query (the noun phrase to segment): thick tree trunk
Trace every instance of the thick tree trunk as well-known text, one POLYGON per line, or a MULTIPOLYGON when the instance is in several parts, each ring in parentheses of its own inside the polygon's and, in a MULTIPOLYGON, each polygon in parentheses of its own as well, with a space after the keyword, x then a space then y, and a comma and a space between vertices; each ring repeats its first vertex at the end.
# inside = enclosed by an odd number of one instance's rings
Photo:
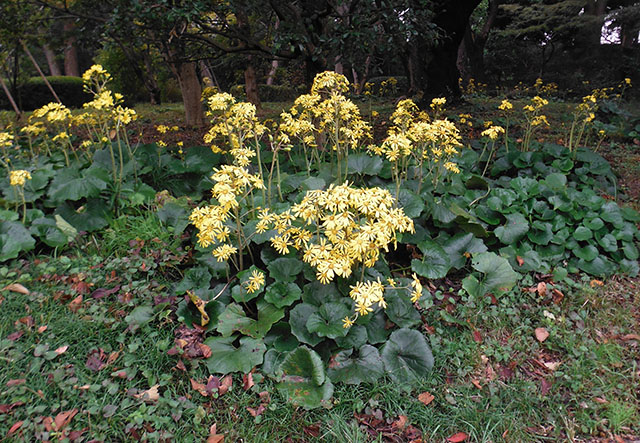
POLYGON ((65 75, 79 77, 80 73, 76 43, 77 42, 76 37, 72 34, 76 24, 70 19, 63 24, 63 29, 67 37, 65 41, 64 58, 64 65, 65 75))
POLYGON ((470 25, 468 24, 458 50, 457 66, 464 84, 467 84, 471 78, 484 82, 486 82, 484 64, 484 50, 489 34, 497 16, 499 0, 490 0, 488 6, 487 17, 483 26, 477 33, 473 32, 470 25))
POLYGON ((49 72, 51 76, 61 76, 62 72, 56 60, 54 51, 47 44, 43 44, 42 48, 48 64, 49 72))
POLYGON ((259 109, 261 108, 261 103, 258 91, 258 84, 256 72, 252 62, 252 57, 247 55, 247 66, 244 72, 245 84, 245 91, 247 98, 247 100, 259 109))
POLYGON ((185 112, 185 124, 189 126, 200 126, 204 125, 204 114, 201 102, 201 94, 202 92, 200 82, 196 70, 196 62, 185 62, 183 63, 172 63, 171 67, 178 81, 181 90, 185 112))

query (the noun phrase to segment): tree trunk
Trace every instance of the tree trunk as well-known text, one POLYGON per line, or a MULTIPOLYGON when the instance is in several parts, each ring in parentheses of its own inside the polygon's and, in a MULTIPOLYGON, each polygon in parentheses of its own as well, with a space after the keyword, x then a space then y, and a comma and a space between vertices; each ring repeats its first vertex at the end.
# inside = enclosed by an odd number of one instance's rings
POLYGON ((470 24, 467 25, 463 38, 458 50, 457 66, 459 70, 464 84, 468 84, 469 80, 473 78, 482 82, 486 82, 484 63, 484 49, 495 20, 497 16, 499 0, 490 0, 488 6, 487 17, 481 29, 476 34, 472 30, 470 24))
POLYGON ((458 50, 468 24, 468 19, 481 0, 459 0, 457 1, 446 1, 437 11, 433 21, 442 31, 444 35, 433 48, 424 38, 417 36, 412 43, 411 48, 412 64, 418 87, 423 91, 423 97, 418 104, 422 107, 428 106, 431 99, 435 97, 446 97, 455 102, 460 98, 461 94, 458 84, 459 72, 456 64, 457 60, 458 50))
POLYGON ((247 66, 244 72, 245 84, 245 91, 248 101, 254 105, 257 109, 261 109, 261 102, 259 96, 258 89, 258 85, 256 72, 252 62, 252 56, 247 56, 247 66))
POLYGON ((61 76, 62 72, 56 60, 54 51, 50 47, 48 44, 43 44, 42 48, 48 64, 49 72, 51 76, 61 76))
POLYGON ((76 44, 77 40, 73 32, 76 24, 71 20, 69 20, 64 23, 63 29, 66 35, 64 54, 64 65, 65 75, 69 76, 80 77, 80 72, 78 60, 78 54, 76 44))
POLYGON ((200 126, 204 125, 204 114, 201 102, 201 95, 202 91, 199 79, 197 75, 195 62, 185 62, 183 63, 172 63, 171 67, 178 81, 182 95, 185 113, 185 124, 188 126, 200 126))

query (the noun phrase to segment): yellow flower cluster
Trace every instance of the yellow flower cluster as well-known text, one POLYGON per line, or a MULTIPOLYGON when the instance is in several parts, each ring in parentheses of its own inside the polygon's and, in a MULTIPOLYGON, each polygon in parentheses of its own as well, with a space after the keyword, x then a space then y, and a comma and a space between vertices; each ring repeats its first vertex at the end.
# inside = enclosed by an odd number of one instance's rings
POLYGON ((350 277, 354 266, 361 263, 365 267, 373 267, 380 256, 380 250, 388 251, 388 245, 396 240, 397 232, 414 232, 413 221, 405 215, 402 209, 396 207, 395 202, 389 191, 378 188, 353 188, 347 183, 340 185, 332 185, 326 190, 316 190, 308 191, 302 201, 283 213, 275 214, 263 209, 259 217, 257 232, 264 232, 271 228, 275 229, 277 233, 271 240, 272 246, 281 253, 287 253, 290 247, 303 252, 303 260, 315 268, 317 279, 325 285, 336 277, 350 277))
POLYGON ((548 100, 544 99, 539 96, 536 96, 531 99, 531 104, 527 105, 525 105, 523 109, 528 112, 529 112, 533 113, 538 111, 544 106, 548 104, 548 100))
POLYGON ((505 130, 500 126, 490 126, 490 127, 484 130, 481 134, 482 135, 480 136, 487 137, 492 140, 496 140, 501 134, 504 134, 505 130))
POLYGON ((25 170, 11 170, 10 173, 10 186, 24 186, 27 180, 31 180, 32 178, 31 174, 25 170))
POLYGON ((14 137, 11 133, 7 132, 0 132, 0 147, 3 148, 12 146, 14 138, 14 137))
POLYGON ((253 104, 244 102, 237 103, 234 97, 227 93, 218 93, 208 98, 208 105, 209 109, 207 115, 211 117, 213 125, 210 129, 204 136, 204 141, 211 146, 213 153, 222 153, 227 151, 217 145, 221 143, 228 145, 228 150, 231 151, 239 148, 244 145, 246 140, 252 138, 256 140, 264 134, 267 130, 266 126, 258 122, 256 115, 256 109, 253 104))
POLYGON ((41 118, 45 119, 48 123, 65 123, 71 118, 71 111, 62 104, 58 103, 50 103, 40 108, 35 110, 30 117, 30 121, 35 118, 41 118))
POLYGON ((96 64, 92 66, 82 74, 83 83, 88 84, 93 82, 97 82, 106 83, 111 80, 111 76, 100 64, 96 64))
POLYGON ((253 270, 248 280, 244 284, 247 293, 251 294, 257 292, 265 283, 265 274, 262 272, 257 270, 253 270))
POLYGON ((499 110, 504 111, 509 111, 513 109, 513 105, 508 100, 504 99, 498 107, 499 110))

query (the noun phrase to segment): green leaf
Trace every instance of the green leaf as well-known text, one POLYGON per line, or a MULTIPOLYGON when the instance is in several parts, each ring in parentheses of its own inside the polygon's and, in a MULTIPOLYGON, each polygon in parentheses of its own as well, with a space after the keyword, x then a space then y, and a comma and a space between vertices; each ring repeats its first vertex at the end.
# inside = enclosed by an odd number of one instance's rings
MULTIPOLYGON (((176 312, 180 321, 184 322, 189 328, 194 328, 194 325, 200 325, 201 318, 201 314, 192 303, 184 300, 178 305, 178 308, 176 312)), ((219 318, 226 308, 225 304, 217 300, 209 301, 205 306, 205 310, 209 316, 210 321, 205 327, 205 331, 210 331, 216 328, 218 324, 219 318)))
POLYGON ((306 284, 304 287, 304 291, 302 296, 303 302, 314 306, 319 307, 326 302, 333 302, 341 300, 343 298, 333 281, 327 284, 323 284, 316 280, 311 283, 306 284))
POLYGON ((154 316, 154 308, 151 306, 145 305, 136 307, 130 314, 125 317, 125 322, 129 324, 129 327, 135 328, 140 326, 150 321, 154 316))
POLYGON ((284 311, 263 300, 257 301, 258 319, 256 320, 251 319, 251 322, 241 327, 239 331, 254 338, 263 338, 268 332, 274 324, 284 317, 284 311))
POLYGON ((233 332, 238 331, 251 325, 255 320, 247 317, 242 307, 238 304, 234 303, 230 303, 219 317, 216 329, 223 337, 229 337, 233 332))
POLYGON ((311 315, 317 312, 318 307, 305 303, 300 303, 291 310, 289 316, 289 321, 292 334, 302 343, 306 343, 312 346, 314 346, 321 342, 323 339, 317 334, 309 332, 306 326, 308 320, 311 315))
POLYGON ((573 237, 578 241, 584 241, 593 238, 593 234, 591 230, 588 228, 584 226, 579 226, 574 232, 573 237))
POLYGON ((350 349, 337 353, 331 360, 329 364, 328 375, 333 382, 342 382, 348 384, 372 383, 376 381, 384 375, 384 365, 378 350, 374 347, 370 345, 365 345, 360 347, 357 353, 350 349))
POLYGON ((494 232, 497 238, 505 245, 511 245, 521 238, 529 229, 529 223, 521 213, 516 213, 512 214, 508 214, 505 216, 507 220, 506 224, 495 229, 494 232))
POLYGON ((304 191, 311 190, 321 190, 326 187, 326 183, 324 179, 317 177, 310 177, 306 179, 301 183, 300 189, 304 191))
POLYGON ((365 317, 361 317, 357 320, 359 321, 363 318, 368 317, 368 322, 364 325, 367 331, 368 341, 371 344, 376 344, 385 342, 390 332, 386 327, 386 320, 383 311, 374 314, 370 314, 365 317))
POLYGON ((20 216, 17 212, 9 210, 4 209, 0 209, 0 221, 15 221, 19 220, 20 216))
POLYGON ((528 232, 527 236, 531 242, 540 245, 547 245, 553 239, 554 235, 552 231, 552 227, 551 223, 547 223, 540 221, 536 221, 532 223, 532 229, 528 232))
POLYGON ((344 328, 342 320, 350 314, 349 308, 345 304, 338 302, 329 302, 323 304, 319 309, 311 314, 308 318, 306 325, 308 331, 316 334, 321 337, 327 337, 333 339, 347 335, 348 329, 344 328))
POLYGON ((157 210, 156 214, 160 221, 166 225, 172 227, 174 235, 180 235, 190 223, 189 218, 189 213, 185 207, 175 202, 167 202, 162 207, 157 210))
POLYGON ((636 246, 633 242, 623 242, 622 245, 622 251, 623 251, 626 258, 630 260, 638 260, 639 256, 638 248, 636 246))
POLYGON ((294 283, 276 282, 267 287, 265 290, 265 295, 263 299, 279 308, 292 305, 293 303, 301 298, 302 292, 299 287, 299 286, 294 283))
POLYGON ((251 267, 238 273, 237 276, 239 283, 232 288, 232 298, 239 303, 245 303, 254 299, 260 295, 263 291, 265 289, 263 284, 256 290, 252 292, 247 291, 248 286, 254 272, 262 273, 262 271, 253 264, 251 267))
POLYGON ((294 405, 309 409, 330 405, 329 401, 333 393, 333 386, 330 380, 326 377, 322 361, 316 352, 310 349, 305 346, 301 346, 287 355, 279 367, 283 374, 281 381, 276 388, 291 401, 294 405))
POLYGON ((21 223, 14 221, 4 221, 0 223, 0 262, 18 257, 20 252, 31 250, 35 247, 35 240, 30 233, 21 223))
POLYGON ((556 191, 560 191, 565 189, 567 183, 567 179, 566 175, 559 173, 553 173, 548 175, 545 179, 545 183, 551 190, 556 191))
POLYGON ((367 343, 368 336, 366 327, 361 325, 356 324, 350 327, 346 336, 342 337, 338 337, 335 339, 336 343, 339 347, 343 349, 354 348, 359 348, 367 343))
POLYGON ((609 234, 605 234, 603 237, 598 240, 598 244, 607 252, 616 252, 618 249, 617 241, 615 237, 613 235, 609 234))
POLYGON ((78 234, 78 231, 62 217, 56 213, 54 216, 56 227, 67 237, 67 241, 70 242, 74 240, 78 234))
POLYGON ((601 256, 597 256, 594 260, 590 261, 586 261, 581 258, 577 263, 577 267, 583 271, 596 276, 604 276, 609 275, 615 271, 615 267, 613 265, 609 260, 601 256))
POLYGON ((275 349, 280 352, 287 352, 292 350, 299 346, 299 342, 292 334, 289 324, 284 320, 273 325, 269 332, 265 335, 264 342, 267 347, 275 349))
POLYGON ((624 207, 620 209, 623 216, 625 220, 632 222, 640 222, 640 213, 637 211, 629 207, 624 207))
POLYGON ((595 217, 595 218, 587 220, 584 221, 584 226, 593 231, 597 231, 604 227, 604 223, 602 219, 598 217, 595 217))
POLYGON ((627 274, 631 277, 635 277, 639 274, 640 270, 640 266, 639 265, 638 260, 632 260, 622 259, 620 262, 620 272, 627 274))
POLYGON ((109 181, 109 175, 107 171, 101 168, 91 168, 86 170, 82 173, 73 168, 68 168, 57 172, 48 189, 48 196, 53 203, 59 204, 65 201, 76 201, 84 198, 95 197, 99 195, 102 190, 106 189, 109 181))
POLYGON ((517 283, 517 274, 512 268, 507 260, 491 252, 473 254, 472 267, 483 274, 479 280, 473 274, 463 280, 463 288, 470 294, 476 296, 482 296, 488 293, 498 292, 505 292, 511 289, 517 283))
POLYGON ((237 348, 234 344, 238 337, 234 335, 229 337, 211 337, 204 342, 211 350, 211 356, 205 362, 210 373, 214 373, 225 374, 233 372, 247 373, 263 362, 263 358, 266 348, 262 340, 246 337, 240 338, 237 348))
POLYGON ((387 303, 386 314, 392 322, 401 327, 409 328, 420 324, 421 320, 420 315, 414 307, 408 296, 406 289, 388 289, 385 294, 385 298, 387 303))
POLYGON ((303 268, 303 262, 297 258, 284 257, 280 257, 268 263, 267 267, 269 271, 269 274, 274 280, 284 282, 293 282, 296 278, 303 268))
POLYGON ((451 266, 454 268, 459 269, 464 266, 467 260, 465 253, 474 253, 487 251, 487 248, 482 240, 474 237, 472 233, 459 233, 443 242, 442 246, 449 258, 451 266))
POLYGON ((584 247, 580 247, 573 249, 573 252, 577 257, 586 261, 591 261, 597 257, 599 253, 597 248, 592 245, 588 245, 584 247))
POLYGON ((406 216, 412 218, 418 218, 424 209, 425 207, 424 201, 417 195, 406 189, 401 189, 399 194, 398 203, 400 208, 402 208, 406 216))
POLYGON ((443 248, 432 240, 426 240, 418 244, 418 247, 423 255, 422 260, 413 259, 411 262, 411 267, 414 272, 421 276, 431 279, 435 279, 444 278, 447 274, 450 268, 450 262, 449 257, 443 248))
POLYGON ((40 218, 32 221, 30 229, 31 233, 39 237, 48 245, 52 247, 58 247, 66 245, 68 242, 68 238, 57 226, 55 220, 48 218, 40 218))
POLYGON ((102 228, 108 225, 107 216, 108 218, 108 209, 103 200, 98 198, 94 199, 89 199, 86 204, 77 209, 73 208, 69 203, 65 202, 58 206, 55 212, 62 217, 77 230, 91 232, 102 228))
POLYGON ((430 348, 424 336, 417 331, 403 328, 393 332, 384 346, 381 355, 386 371, 395 383, 413 385, 425 379, 428 372, 432 369, 434 362, 430 348))
POLYGON ((368 175, 377 176, 382 169, 383 163, 382 159, 378 156, 371 156, 365 153, 351 153, 348 158, 348 165, 349 173, 353 173, 363 175, 368 175))

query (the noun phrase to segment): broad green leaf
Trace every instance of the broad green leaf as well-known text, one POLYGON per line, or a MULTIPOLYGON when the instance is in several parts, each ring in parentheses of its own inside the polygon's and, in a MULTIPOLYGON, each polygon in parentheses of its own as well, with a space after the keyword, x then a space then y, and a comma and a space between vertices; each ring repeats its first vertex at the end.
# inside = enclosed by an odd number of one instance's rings
POLYGON ((479 279, 472 275, 469 276, 463 280, 463 286, 471 295, 481 296, 488 293, 501 292, 505 292, 511 289, 517 281, 517 274, 511 267, 506 259, 491 252, 473 254, 472 267, 483 274, 479 279))
POLYGON ((64 218, 57 214, 55 214, 54 217, 55 223, 58 229, 67 237, 67 241, 72 242, 78 234, 77 229, 67 222, 64 218))
POLYGON ((275 349, 280 352, 287 352, 292 350, 299 346, 299 342, 292 333, 288 322, 284 321, 280 321, 273 325, 269 332, 265 335, 264 342, 267 347, 275 349))
POLYGON ((594 260, 590 261, 586 261, 581 258, 576 264, 576 266, 583 271, 592 275, 599 276, 604 276, 609 275, 615 271, 615 267, 613 265, 606 257, 598 256, 594 260))
POLYGON ((616 252, 618 249, 617 241, 615 237, 611 234, 607 234, 598 240, 598 244, 602 247, 604 251, 609 252, 616 252))
POLYGON ((305 191, 310 190, 321 190, 326 187, 326 183, 324 179, 317 177, 310 177, 301 182, 301 190, 305 191))
POLYGON ((40 218, 32 221, 30 229, 31 233, 37 236, 48 245, 52 247, 58 247, 66 245, 69 241, 67 237, 57 226, 55 220, 48 218, 40 218))
POLYGON ((218 323, 216 330, 224 337, 228 337, 234 332, 251 325, 255 320, 248 317, 246 315, 243 308, 238 304, 234 303, 230 303, 218 318, 218 323))
POLYGON ((348 329, 344 328, 342 320, 350 315, 350 310, 344 303, 338 302, 328 302, 323 304, 320 308, 309 316, 306 323, 306 327, 309 332, 314 333, 321 337, 327 337, 333 339, 347 335, 348 329))
POLYGON ((630 260, 638 260, 639 254, 638 248, 636 246, 633 242, 623 242, 622 247, 622 251, 623 251, 626 258, 630 260))
POLYGON ((378 350, 374 347, 370 345, 363 345, 356 353, 352 348, 338 353, 333 357, 329 363, 328 375, 333 382, 343 382, 347 384, 373 383, 384 375, 384 365, 378 350))
POLYGON ((593 234, 591 230, 588 228, 584 226, 579 226, 574 232, 573 237, 578 241, 584 241, 593 238, 593 234))
POLYGON ((371 156, 365 153, 354 153, 348 155, 348 165, 349 173, 354 173, 362 175, 371 175, 375 176, 378 175, 382 168, 383 162, 379 156, 371 156))
POLYGON ((346 336, 342 337, 338 337, 335 339, 336 343, 339 347, 343 349, 354 348, 359 348, 367 343, 368 337, 367 330, 365 326, 359 325, 357 324, 350 327, 346 336))
POLYGON ((306 409, 311 409, 323 406, 330 406, 329 401, 333 393, 333 386, 330 380, 326 377, 322 361, 316 352, 310 349, 305 346, 301 346, 287 355, 279 367, 283 374, 281 381, 276 388, 291 401, 294 405, 301 406, 306 409))
POLYGON ((0 262, 18 257, 20 252, 31 250, 35 247, 35 240, 24 226, 20 223, 16 221, 4 221, 0 223, 0 262))
POLYGON ((293 282, 302 270, 303 266, 303 262, 299 258, 284 257, 280 257, 268 263, 267 267, 269 271, 269 274, 274 280, 284 282, 293 282))
POLYGON ((424 209, 425 205, 421 197, 417 195, 406 189, 401 189, 398 199, 398 203, 400 208, 402 208, 406 216, 412 218, 418 218, 424 209))
POLYGON ((301 298, 302 292, 299 287, 299 286, 294 283, 274 282, 265 289, 265 294, 264 299, 278 308, 281 308, 292 305, 293 303, 301 298))
POLYGON ((323 284, 316 280, 305 285, 302 297, 303 302, 314 306, 319 307, 326 302, 333 302, 341 300, 343 298, 333 281, 327 284, 323 284))
POLYGON ((48 195, 52 202, 58 204, 68 200, 75 201, 85 198, 94 197, 98 196, 102 190, 106 189, 109 181, 109 176, 108 172, 100 168, 91 168, 81 173, 77 169, 69 168, 57 172, 48 189, 48 195))
POLYGON ((167 202, 162 207, 157 210, 156 214, 160 221, 166 225, 172 227, 174 235, 180 235, 186 228, 190 222, 189 219, 189 213, 185 207, 175 202, 167 202))
POLYGON ((376 344, 385 342, 390 332, 386 327, 385 314, 381 311, 374 314, 370 314, 365 317, 368 317, 368 322, 364 325, 367 331, 368 341, 371 344, 376 344))
POLYGON ((77 209, 73 208, 68 202, 63 203, 57 207, 55 212, 62 217, 77 230, 89 232, 100 229, 108 225, 109 210, 104 201, 98 198, 93 199, 89 199, 86 204, 77 209))
POLYGON ((258 315, 258 319, 254 320, 250 323, 242 326, 239 331, 254 338, 263 338, 268 332, 274 324, 284 317, 284 311, 263 300, 259 300, 257 304, 258 315))
POLYGON ((415 308, 409 298, 408 293, 405 289, 388 289, 385 293, 385 297, 387 304, 385 311, 386 314, 392 322, 401 327, 409 328, 420 324, 421 320, 420 315, 415 308))
POLYGON ((497 238, 505 245, 511 245, 521 238, 529 229, 529 223, 521 213, 516 213, 512 214, 508 214, 505 216, 507 220, 506 224, 495 229, 494 232, 497 238))
MULTIPOLYGON (((192 328, 196 325, 200 325, 201 318, 201 314, 192 303, 183 300, 178 306, 178 308, 176 312, 178 316, 178 320, 185 323, 187 327, 192 328)), ((210 331, 216 328, 218 324, 219 318, 226 308, 225 304, 217 300, 209 301, 205 306, 205 311, 209 317, 209 322, 205 327, 205 331, 210 331)))
POLYGON ((450 262, 449 257, 443 248, 432 240, 426 240, 418 244, 418 247, 423 255, 422 260, 412 259, 411 264, 412 270, 421 276, 431 279, 435 279, 444 278, 447 274, 450 268, 450 262))
POLYGON ((588 245, 584 247, 580 247, 573 249, 573 253, 579 258, 584 260, 588 262, 591 261, 597 257, 599 253, 597 248, 592 245, 588 245))
POLYGON ((597 217, 590 219, 584 221, 584 226, 593 231, 597 231, 604 227, 604 223, 601 218, 597 217))
POLYGON ((154 307, 147 305, 143 305, 135 308, 130 314, 125 317, 125 322, 128 323, 129 327, 135 328, 140 326, 150 321, 154 316, 154 307))
POLYGON ((0 221, 15 221, 19 220, 20 216, 17 212, 9 210, 4 209, 0 209, 0 221))
POLYGON ((552 227, 551 223, 547 223, 540 221, 536 221, 532 223, 531 228, 532 228, 527 234, 528 239, 533 243, 540 245, 547 245, 553 239, 554 235, 552 231, 552 227))
POLYGON ((433 368, 434 360, 430 348, 424 336, 419 331, 403 328, 392 333, 382 350, 381 355, 384 365, 386 371, 394 382, 405 385, 413 385, 425 379, 427 374, 433 368))
POLYGON ((620 272, 624 273, 632 277, 636 277, 640 271, 638 260, 632 260, 622 259, 620 262, 620 272))
POLYGON ((309 332, 306 326, 308 320, 311 315, 317 312, 318 307, 305 303, 300 303, 291 310, 289 316, 289 321, 292 333, 301 343, 305 343, 314 346, 321 342, 323 339, 317 334, 309 332))
POLYGON ((467 260, 465 253, 469 253, 469 254, 487 251, 487 248, 482 240, 474 237, 472 233, 459 233, 446 240, 442 244, 442 246, 449 258, 452 267, 458 269, 464 266, 467 260))
POLYGON ((233 372, 249 373, 256 366, 260 365, 263 361, 263 357, 266 350, 264 343, 260 340, 247 337, 240 338, 237 348, 234 344, 238 337, 235 335, 228 337, 210 337, 203 343, 211 348, 211 356, 205 362, 210 373, 227 374, 233 372))
POLYGON ((556 191, 560 191, 565 188, 567 183, 567 179, 566 175, 559 173, 553 173, 548 175, 545 179, 545 183, 551 190, 556 191))
POLYGON ((178 294, 182 294, 189 290, 194 291, 198 289, 202 289, 204 293, 209 290, 212 277, 207 267, 199 266, 200 267, 190 268, 185 271, 183 279, 176 285, 174 290, 178 294))

